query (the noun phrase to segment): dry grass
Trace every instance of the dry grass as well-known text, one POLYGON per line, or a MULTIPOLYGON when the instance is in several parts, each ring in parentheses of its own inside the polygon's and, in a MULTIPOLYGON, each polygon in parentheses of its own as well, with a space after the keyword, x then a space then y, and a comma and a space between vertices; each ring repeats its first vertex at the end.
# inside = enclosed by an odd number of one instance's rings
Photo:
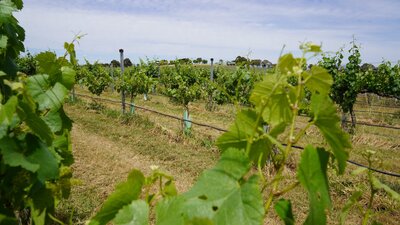
MULTIPOLYGON (((77 224, 81 223, 96 211, 104 200, 113 189, 116 183, 124 179, 131 168, 137 168, 149 174, 149 166, 155 164, 175 177, 179 191, 185 191, 191 186, 201 171, 212 166, 218 158, 218 151, 213 144, 215 140, 221 133, 217 131, 195 126, 191 138, 183 136, 180 122, 151 113, 137 110, 138 115, 131 118, 123 118, 119 116, 119 105, 109 104, 103 104, 103 109, 91 106, 85 108, 91 101, 68 106, 67 111, 75 122, 73 132, 73 144, 76 161, 74 165, 74 176, 83 181, 82 185, 74 187, 71 197, 68 201, 62 202, 59 212, 60 216, 65 218, 73 208, 75 212, 74 220, 77 224)), ((352 137, 353 147, 351 151, 350 158, 359 162, 367 163, 361 154, 367 150, 375 150, 377 158, 382 159, 379 168, 396 172, 400 172, 400 156, 398 152, 400 144, 400 131, 359 126, 352 137)), ((368 192, 369 188, 364 175, 356 176, 351 175, 351 171, 358 168, 349 164, 345 175, 339 177, 334 172, 330 173, 331 192, 333 203, 333 208, 329 215, 329 224, 338 224, 340 211, 347 200, 356 189, 365 190, 365 194, 360 202, 363 207, 367 206, 368 192)), ((214 112, 209 112, 204 109, 204 102, 191 104, 191 113, 193 120, 210 124, 227 129, 234 119, 235 108, 229 105, 221 106, 214 112)), ((383 193, 379 193, 374 205, 375 217, 384 224, 397 224, 400 217, 399 204, 394 202, 383 193)), ((308 207, 307 195, 300 186, 281 197, 292 199, 297 222, 304 221, 308 207)), ((170 103, 167 98, 160 96, 152 96, 151 102, 138 99, 135 103, 173 115, 180 116, 182 111, 181 107, 170 103)), ((282 188, 296 181, 296 167, 301 152, 294 152, 285 170, 286 179, 280 184, 282 188)), ((311 143, 324 146, 321 136, 316 129, 310 129, 300 145, 311 143)), ((381 176, 377 176, 395 190, 400 191, 400 184, 399 179, 381 176)), ((361 224, 361 215, 357 210, 352 210, 348 217, 348 224, 361 224)), ((280 222, 275 213, 271 210, 267 217, 265 224, 279 224, 280 222)), ((274 169, 268 165, 265 169, 265 174, 274 174, 274 169)), ((117 94, 106 93, 103 97, 118 98, 117 94)), ((306 120, 297 123, 298 128, 304 126, 306 120)))

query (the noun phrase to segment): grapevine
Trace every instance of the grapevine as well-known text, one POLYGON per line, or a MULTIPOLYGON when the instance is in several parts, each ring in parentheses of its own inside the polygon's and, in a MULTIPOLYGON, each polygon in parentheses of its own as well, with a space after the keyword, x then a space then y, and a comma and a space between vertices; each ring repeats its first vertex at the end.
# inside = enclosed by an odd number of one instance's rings
POLYGON ((72 155, 70 133, 72 122, 64 112, 63 104, 75 82, 75 74, 74 67, 76 62, 73 43, 66 43, 66 54, 62 57, 58 57, 52 52, 42 52, 34 58, 38 74, 29 74, 17 73, 18 68, 15 63, 16 58, 24 49, 24 30, 13 15, 14 11, 21 10, 23 6, 22 1, 13 1, 0 1, 0 85, 1 89, 0 100, 0 167, 0 220, 2 224, 49 224, 57 202, 62 198, 67 198, 70 192, 72 175, 70 167, 74 160, 72 155), (65 57, 69 55, 70 61, 65 57))

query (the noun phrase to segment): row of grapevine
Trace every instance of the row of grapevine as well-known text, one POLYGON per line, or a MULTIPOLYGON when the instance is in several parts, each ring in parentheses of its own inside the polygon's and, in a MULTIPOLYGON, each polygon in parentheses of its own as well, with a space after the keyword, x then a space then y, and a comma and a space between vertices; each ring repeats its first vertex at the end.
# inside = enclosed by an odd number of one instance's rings
POLYGON ((355 128, 356 120, 353 108, 358 94, 361 93, 373 93, 385 97, 392 97, 400 99, 400 63, 393 66, 388 62, 382 62, 377 68, 370 64, 364 64, 362 65, 360 49, 358 45, 353 40, 351 47, 348 51, 349 52, 348 61, 344 66, 343 63, 343 49, 339 51, 333 56, 324 55, 318 64, 329 71, 332 75, 334 81, 332 86, 330 95, 334 102, 339 105, 343 113, 342 122, 342 127, 346 120, 345 116, 346 112, 351 114, 352 124, 355 128))

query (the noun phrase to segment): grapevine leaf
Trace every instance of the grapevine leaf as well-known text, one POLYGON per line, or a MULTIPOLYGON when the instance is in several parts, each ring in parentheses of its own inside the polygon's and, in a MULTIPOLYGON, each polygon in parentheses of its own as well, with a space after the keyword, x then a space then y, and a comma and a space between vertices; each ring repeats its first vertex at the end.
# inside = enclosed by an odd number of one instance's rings
POLYGON ((25 122, 32 131, 32 132, 36 134, 49 145, 51 145, 53 138, 53 134, 48 126, 33 110, 28 104, 20 100, 19 104, 19 108, 20 108, 17 112, 20 118, 25 121, 25 122))
POLYGON ((338 163, 339 173, 341 174, 345 171, 346 161, 348 158, 348 153, 345 149, 351 147, 347 134, 338 126, 339 118, 336 113, 336 110, 330 98, 326 95, 313 94, 311 98, 311 110, 314 115, 314 123, 319 129, 332 149, 334 155, 338 163))
POLYGON ((250 225, 261 224, 264 212, 262 200, 258 184, 258 176, 251 176, 247 181, 243 178, 250 168, 250 162, 243 151, 236 149, 227 149, 222 155, 220 160, 214 168, 204 172, 191 190, 181 196, 168 199, 161 201, 157 206, 157 225, 180 225, 187 224, 194 219, 210 220, 215 224, 246 224, 250 225))
POLYGON ((210 219, 204 218, 194 218, 189 221, 185 221, 185 225, 214 225, 214 224, 210 219))
POLYGON ((109 196, 98 213, 93 217, 89 223, 89 225, 105 225, 110 221, 114 219, 118 212, 125 206, 131 204, 132 201, 138 199, 145 179, 143 175, 140 171, 136 170, 132 170, 128 176, 128 178, 126 182, 120 184, 116 187, 116 191, 109 196))
POLYGON ((5 216, 7 215, 0 214, 0 225, 16 225, 18 224, 17 219, 11 217, 5 216))
POLYGON ((45 180, 58 178, 59 174, 58 161, 54 153, 49 150, 45 144, 38 140, 35 136, 31 135, 27 135, 26 139, 28 148, 32 153, 26 157, 33 163, 39 165, 39 169, 37 170, 38 178, 40 181, 44 182, 45 180))
POLYGON ((267 122, 273 126, 283 123, 285 124, 291 121, 293 116, 291 105, 287 96, 287 92, 282 92, 282 90, 278 90, 280 91, 271 96, 271 99, 267 107, 263 112, 263 119, 267 122))
POLYGON ((292 117, 292 112, 289 100, 287 96, 293 97, 293 93, 291 89, 286 90, 278 76, 276 74, 265 77, 263 81, 255 85, 254 89, 251 95, 250 100, 257 108, 259 111, 264 105, 266 106, 262 114, 264 121, 273 126, 277 125, 277 124, 290 122, 292 117))
POLYGON ((1 123, 0 126, 0 139, 7 135, 8 125, 7 127, 5 123, 1 123))
POLYGON ((254 89, 251 94, 250 99, 251 102, 255 105, 261 105, 263 101, 264 102, 268 100, 278 87, 274 87, 277 86, 282 86, 282 84, 276 74, 275 74, 264 77, 263 81, 260 82, 255 85, 254 89))
POLYGON ((5 49, 6 49, 8 41, 8 37, 4 35, 0 35, 0 52, 4 51, 2 50, 5 49))
POLYGON ((0 124, 4 122, 6 125, 10 124, 13 118, 14 114, 16 110, 16 107, 18 103, 18 99, 16 96, 12 96, 6 103, 7 104, 1 105, 0 103, 0 124))
POLYGON ((8 0, 4 0, 0 1, 0 24, 6 21, 7 21, 7 19, 11 17, 13 12, 16 11, 16 8, 12 1, 8 0))
POLYGON ((313 92, 317 92, 321 94, 328 94, 330 90, 330 88, 333 82, 332 76, 329 74, 327 70, 321 67, 317 66, 313 66, 310 71, 304 72, 303 74, 303 78, 308 81, 305 84, 308 89, 313 92))
POLYGON ((28 93, 32 96, 35 101, 39 103, 39 110, 47 109, 58 110, 62 105, 69 91, 61 84, 57 82, 54 86, 51 86, 48 79, 50 77, 47 75, 35 75, 28 78, 27 85, 28 93))
POLYGON ((166 196, 176 196, 177 194, 177 190, 175 184, 173 180, 168 180, 165 184, 163 190, 163 194, 166 196))
POLYGON ((392 198, 397 201, 400 202, 400 194, 395 191, 385 184, 384 184, 374 176, 372 176, 372 179, 371 179, 373 187, 377 189, 382 189, 392 197, 390 198, 392 198))
POLYGON ((25 169, 32 172, 36 172, 39 168, 39 165, 31 162, 25 155, 18 151, 20 149, 17 145, 14 140, 8 137, 5 137, 0 140, 0 150, 2 154, 2 159, 6 165, 8 165, 12 167, 15 167, 20 166, 25 169))
POLYGON ((145 201, 141 200, 135 200, 130 203, 130 204, 125 206, 121 209, 118 212, 114 220, 113 221, 115 225, 148 225, 149 223, 148 215, 149 213, 149 207, 145 201))
POLYGON ((15 5, 17 9, 21 10, 23 7, 23 1, 21 0, 12 0, 12 1, 15 5))
POLYGON ((73 154, 72 156, 72 151, 70 143, 71 136, 70 138, 70 134, 71 133, 63 131, 65 132, 62 135, 56 136, 54 140, 53 145, 58 154, 62 159, 61 160, 62 164, 67 166, 72 165, 72 164, 74 161, 73 154))
POLYGON ((325 209, 329 209, 331 205, 327 175, 327 166, 329 157, 329 153, 320 147, 316 149, 309 145, 305 149, 302 155, 298 170, 298 179, 304 188, 307 190, 309 198, 309 203, 310 211, 306 220, 304 224, 326 224, 326 220, 325 209))
POLYGON ((42 116, 42 118, 46 123, 48 125, 52 132, 57 132, 61 130, 62 128, 62 122, 60 114, 56 111, 51 110, 44 116, 42 116))
POLYGON ((283 55, 279 58, 277 66, 279 70, 282 74, 286 74, 292 72, 294 67, 298 64, 298 60, 296 58, 295 59, 291 53, 283 55))
POLYGON ((49 212, 53 211, 54 204, 54 200, 53 195, 51 190, 46 188, 46 186, 42 183, 35 183, 31 189, 30 194, 32 197, 30 204, 32 218, 36 225, 36 224, 41 225, 45 225, 46 215, 49 212))
POLYGON ((72 69, 72 68, 65 66, 64 65, 61 69, 62 74, 61 79, 57 80, 69 90, 72 88, 75 82, 75 78, 76 74, 75 70, 72 69))
POLYGON ((281 199, 277 201, 274 206, 275 210, 280 218, 284 221, 285 225, 293 225, 295 221, 294 218, 292 210, 292 206, 290 200, 282 199, 281 199))
POLYGON ((38 73, 46 74, 49 75, 51 80, 55 80, 54 78, 58 77, 60 75, 61 71, 61 67, 57 61, 57 58, 54 52, 47 51, 37 55, 35 59, 38 63, 38 73))
POLYGON ((60 116, 62 121, 62 127, 63 125, 62 129, 72 130, 70 129, 72 129, 72 125, 73 121, 66 115, 64 110, 62 107, 59 111, 60 116))
POLYGON ((271 151, 272 145, 268 139, 264 138, 259 138, 264 132, 262 129, 262 123, 261 119, 256 125, 257 119, 257 113, 251 109, 239 111, 234 124, 230 127, 229 131, 220 136, 217 140, 216 144, 222 152, 223 152, 232 147, 235 148, 245 150, 247 146, 248 142, 250 138, 253 134, 255 128, 256 128, 254 136, 255 138, 252 143, 249 155, 250 159, 257 163, 258 163, 260 157, 262 154, 262 165, 264 165, 271 151))
POLYGON ((362 195, 362 193, 361 191, 357 191, 352 194, 352 195, 348 200, 345 205, 342 209, 340 215, 340 224, 345 224, 346 218, 349 212, 349 211, 354 204, 356 204, 362 195))
POLYGON ((68 93, 68 91, 64 86, 59 83, 56 83, 51 89, 47 90, 44 94, 39 96, 37 100, 38 103, 39 101, 39 110, 47 109, 58 110, 62 105, 68 93))

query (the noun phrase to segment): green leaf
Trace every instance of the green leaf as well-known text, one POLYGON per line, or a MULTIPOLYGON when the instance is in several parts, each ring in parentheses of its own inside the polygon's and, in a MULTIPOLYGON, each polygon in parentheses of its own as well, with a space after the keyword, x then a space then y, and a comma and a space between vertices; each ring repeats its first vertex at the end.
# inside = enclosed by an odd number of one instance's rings
MULTIPOLYGON (((291 104, 287 96, 289 94, 280 90, 273 95, 272 94, 271 100, 270 100, 268 105, 263 112, 262 116, 265 121, 273 126, 283 123, 285 124, 290 123, 293 117, 293 114, 291 106, 291 104)), ((293 93, 289 93, 290 96, 293 93)))
POLYGON ((72 68, 65 66, 64 65, 61 69, 62 74, 61 79, 58 80, 58 82, 59 82, 63 85, 69 90, 71 90, 75 82, 75 78, 76 74, 75 70, 72 69, 72 68))
POLYGON ((0 140, 0 150, 2 154, 2 159, 6 165, 8 165, 12 167, 15 167, 20 166, 25 169, 32 172, 35 172, 39 169, 39 165, 32 162, 22 153, 20 151, 20 147, 16 144, 14 140, 8 137, 5 137, 0 140))
POLYGON ((48 126, 33 110, 28 104, 20 100, 19 104, 19 108, 17 112, 20 118, 27 124, 30 129, 50 146, 52 142, 53 138, 53 134, 48 126))
POLYGON ((342 209, 340 215, 340 224, 345 224, 346 218, 352 206, 356 204, 359 200, 362 195, 362 193, 361 191, 357 191, 352 194, 352 195, 347 201, 345 205, 342 209))
POLYGON ((1 105, 0 103, 0 123, 1 125, 4 121, 4 124, 9 125, 11 122, 13 118, 18 102, 18 98, 15 96, 11 96, 13 97, 10 97, 6 103, 7 104, 1 105))
POLYGON ((135 200, 130 204, 125 206, 120 210, 118 212, 114 220, 113 221, 115 225, 148 225, 149 223, 148 217, 149 213, 149 207, 145 201, 141 200, 135 200))
POLYGON ((310 210, 307 218, 304 224, 316 224, 321 225, 326 224, 326 219, 325 210, 330 209, 331 205, 327 175, 327 166, 329 157, 329 153, 324 150, 325 149, 319 148, 316 149, 309 145, 304 149, 299 166, 297 175, 299 180, 303 187, 307 190, 309 198, 309 206, 310 210))
POLYGON ((247 181, 244 177, 250 169, 250 162, 243 151, 236 149, 230 149, 223 152, 220 160, 214 168, 204 172, 191 190, 180 196, 163 200, 157 206, 157 218, 156 220, 158 225, 177 225, 190 224, 189 222, 195 219, 211 220, 215 224, 238 224, 257 225, 261 224, 264 216, 263 204, 259 188, 257 176, 252 176, 247 181))
POLYGON ((272 74, 264 77, 263 81, 260 82, 255 85, 254 89, 251 94, 250 99, 251 102, 255 105, 260 105, 266 102, 275 92, 277 88, 282 88, 283 83, 281 82, 279 78, 276 74, 272 74))
POLYGON ((238 149, 245 150, 247 145, 250 138, 254 132, 254 137, 253 142, 250 149, 249 158, 257 164, 261 155, 262 155, 262 165, 264 165, 268 156, 269 156, 272 148, 272 144, 268 139, 264 138, 258 138, 265 133, 264 132, 262 126, 262 119, 256 125, 257 119, 257 114, 254 110, 250 109, 246 109, 239 112, 236 118, 235 122, 229 129, 229 131, 220 136, 217 140, 216 144, 222 152, 223 152, 232 147, 238 149))
POLYGON ((285 225, 293 225, 295 221, 294 218, 292 210, 292 206, 290 200, 283 199, 279 199, 275 204, 274 207, 276 212, 280 218, 284 221, 285 225))
POLYGON ((62 120, 59 112, 57 111, 51 110, 44 116, 42 116, 42 118, 46 123, 49 127, 53 133, 60 131, 62 128, 62 120))
POLYGON ((54 78, 57 78, 61 73, 61 66, 57 61, 57 57, 55 53, 48 51, 47 51, 37 55, 35 58, 38 63, 38 73, 45 74, 49 75, 51 80, 57 80, 54 78))
POLYGON ((330 91, 331 86, 333 83, 333 79, 326 69, 323 68, 318 66, 313 66, 310 71, 307 71, 303 73, 303 77, 306 81, 305 85, 309 90, 313 92, 317 92, 321 94, 328 94, 330 91))
POLYGON ((8 0, 4 0, 0 1, 0 25, 5 22, 11 17, 13 12, 17 10, 16 7, 12 1, 8 0))
POLYGON ((90 220, 89 225, 105 225, 110 221, 114 219, 118 212, 125 206, 129 205, 132 201, 137 199, 140 195, 142 187, 144 183, 145 179, 143 175, 140 171, 136 170, 132 170, 128 176, 127 181, 119 184, 116 188, 115 192, 110 195, 107 199, 98 213, 90 220))
POLYGON ((185 225, 214 225, 214 224, 210 219, 204 218, 195 218, 188 221, 185 221, 185 225))
POLYGON ((360 167, 350 173, 353 175, 358 175, 368 171, 368 169, 363 167, 360 167))
POLYGON ((18 225, 18 223, 17 219, 11 217, 5 216, 7 215, 0 214, 0 225, 18 225))
POLYGON ((42 143, 34 137, 30 138, 28 135, 27 139, 27 143, 28 147, 32 153, 26 157, 30 160, 29 161, 40 166, 38 170, 37 169, 38 179, 43 182, 47 180, 54 179, 58 178, 59 174, 58 161, 56 157, 53 152, 52 152, 42 143))
POLYGON ((347 135, 339 126, 339 117, 337 116, 336 109, 330 99, 327 95, 313 94, 311 98, 311 110, 314 116, 314 123, 319 129, 322 134, 330 146, 337 161, 338 165, 339 173, 343 175, 346 165, 346 161, 348 158, 348 153, 345 148, 351 148, 351 144, 347 135))
POLYGON ((295 59, 291 53, 283 55, 279 58, 277 66, 278 70, 282 73, 280 74, 285 74, 293 72, 293 67, 297 66, 298 64, 298 59, 295 59))
POLYGON ((4 49, 6 49, 8 41, 8 37, 4 35, 0 35, 0 52, 4 51, 4 49))
POLYGON ((39 110, 48 109, 54 110, 58 110, 62 105, 69 91, 61 84, 57 82, 54 86, 51 86, 49 80, 49 75, 35 75, 29 77, 27 81, 27 88, 28 92, 39 105, 39 110))
POLYGON ((293 116, 288 95, 292 101, 294 96, 293 88, 287 87, 286 89, 281 80, 276 74, 265 77, 263 81, 255 85, 254 89, 251 94, 250 100, 256 107, 259 112, 264 105, 266 106, 262 114, 264 121, 273 126, 277 125, 281 123, 286 123, 290 122, 293 116))
POLYGON ((21 0, 12 0, 13 4, 14 3, 18 10, 21 10, 23 7, 23 1, 21 0))
POLYGON ((371 179, 373 187, 377 189, 382 189, 387 193, 391 196, 390 197, 398 202, 400 202, 400 194, 395 191, 385 184, 384 184, 374 176, 372 176, 372 179, 371 179))
POLYGON ((31 215, 35 225, 42 225, 46 224, 46 217, 47 213, 52 213, 54 210, 55 202, 52 191, 49 189, 47 189, 45 184, 43 183, 37 182, 31 187, 29 195, 31 196, 31 200, 29 201, 29 205, 31 209, 31 215))
POLYGON ((175 186, 175 184, 173 180, 168 180, 165 184, 163 190, 163 194, 166 196, 176 196, 177 194, 177 190, 175 186))
POLYGON ((72 165, 74 161, 73 154, 72 155, 71 139, 70 134, 69 132, 64 130, 63 134, 59 135, 56 136, 53 142, 53 146, 55 149, 55 150, 61 158, 61 163, 66 166, 72 165))

